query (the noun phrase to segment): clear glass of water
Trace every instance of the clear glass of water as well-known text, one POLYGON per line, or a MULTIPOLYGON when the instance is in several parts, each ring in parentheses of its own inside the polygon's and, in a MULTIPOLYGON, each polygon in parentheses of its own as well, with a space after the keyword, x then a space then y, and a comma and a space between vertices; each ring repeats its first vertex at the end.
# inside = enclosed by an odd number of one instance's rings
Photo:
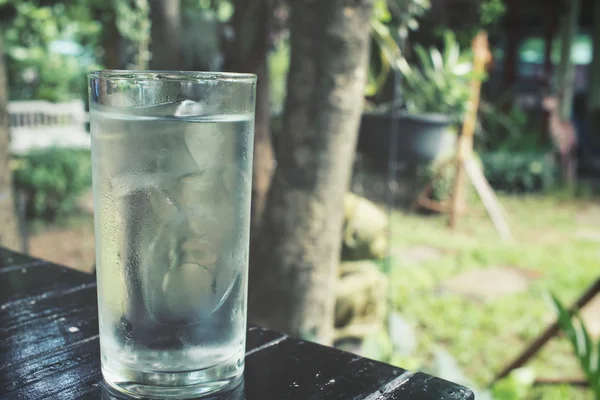
POLYGON ((141 71, 97 71, 89 74, 97 278, 102 373, 107 383, 115 389, 132 396, 183 399, 225 390, 239 383, 243 374, 246 325, 247 279, 256 76, 247 74, 141 71))

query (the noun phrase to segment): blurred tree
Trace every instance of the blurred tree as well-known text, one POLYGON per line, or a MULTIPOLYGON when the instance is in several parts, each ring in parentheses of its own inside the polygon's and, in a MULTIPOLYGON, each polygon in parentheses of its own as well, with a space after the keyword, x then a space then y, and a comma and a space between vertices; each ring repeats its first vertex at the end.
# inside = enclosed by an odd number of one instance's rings
POLYGON ((594 15, 592 35, 593 45, 593 59, 590 71, 590 91, 588 105, 588 111, 591 117, 600 110, 600 0, 594 0, 594 15))
POLYGON ((560 115, 563 121, 571 121, 575 87, 575 66, 572 59, 572 51, 573 45, 578 29, 578 25, 580 18, 581 0, 570 0, 566 4, 566 9, 561 18, 561 55, 560 62, 557 73, 558 90, 560 101, 560 115))
POLYGON ((0 227, 0 245, 13 249, 18 250, 20 246, 19 241, 17 218, 15 211, 11 171, 9 164, 9 117, 7 109, 8 101, 8 93, 3 46, 3 39, 0 34, 0 227))
POLYGON ((252 321, 301 337, 331 344, 333 337, 334 288, 340 255, 343 213, 343 196, 348 188, 356 141, 368 66, 369 25, 373 0, 355 0, 301 1, 290 1, 290 30, 291 58, 282 134, 278 144, 278 161, 267 200, 258 252, 250 270, 249 312, 252 321))
POLYGON ((252 238, 258 238, 264 209, 273 171, 274 157, 271 139, 268 56, 269 46, 269 29, 273 11, 273 0, 234 0, 234 10, 230 25, 233 29, 233 39, 231 45, 226 47, 225 69, 230 71, 254 73, 258 76, 256 106, 252 199, 252 238))
POLYGON ((40 5, 32 1, 12 0, 11 3, 18 13, 3 29, 4 40, 7 59, 6 64, 11 100, 30 99, 40 99, 54 101, 61 101, 87 97, 86 73, 88 69, 97 68, 96 61, 99 57, 98 44, 102 26, 100 22, 94 20, 90 4, 94 4, 94 0, 71 0, 68 7, 60 2, 50 2, 40 5))
MULTIPOLYGON (((148 0, 113 0, 111 10, 114 14, 116 27, 121 36, 128 42, 131 62, 127 67, 132 69, 143 70, 147 69, 151 58, 151 54, 149 49, 151 38, 151 8, 148 0)), ((163 6, 168 7, 169 2, 156 2, 160 5, 157 20, 165 19, 169 20, 172 10, 163 10, 163 6), (162 16, 166 11, 169 16, 162 16)), ((167 53, 163 53, 165 50, 164 45, 165 37, 161 37, 157 45, 157 49, 167 58, 175 55, 171 49, 167 49, 167 53)), ((157 36, 175 34, 172 31, 163 27, 158 29, 157 36)), ((173 37, 174 43, 179 44, 180 35, 179 37, 173 37)), ((171 45, 172 48, 178 48, 178 45, 171 45)), ((173 62, 179 61, 176 58, 173 62)), ((108 30, 112 27, 109 25, 108 30)), ((162 25, 169 25, 165 23, 162 25)))
POLYGON ((182 37, 181 0, 150 0, 151 36, 152 41, 151 45, 153 56, 149 66, 153 69, 162 70, 178 70, 183 68, 182 37))

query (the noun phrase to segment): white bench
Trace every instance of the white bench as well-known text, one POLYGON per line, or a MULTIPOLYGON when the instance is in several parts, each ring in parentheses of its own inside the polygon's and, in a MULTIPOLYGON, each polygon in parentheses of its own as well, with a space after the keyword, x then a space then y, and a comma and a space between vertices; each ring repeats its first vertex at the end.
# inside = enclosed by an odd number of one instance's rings
POLYGON ((88 115, 85 111, 85 103, 79 99, 67 102, 59 103, 53 103, 45 101, 15 101, 9 102, 8 108, 10 116, 10 128, 11 134, 10 151, 14 154, 22 154, 34 149, 40 149, 52 147, 90 148, 90 136, 85 125, 88 120, 88 115))

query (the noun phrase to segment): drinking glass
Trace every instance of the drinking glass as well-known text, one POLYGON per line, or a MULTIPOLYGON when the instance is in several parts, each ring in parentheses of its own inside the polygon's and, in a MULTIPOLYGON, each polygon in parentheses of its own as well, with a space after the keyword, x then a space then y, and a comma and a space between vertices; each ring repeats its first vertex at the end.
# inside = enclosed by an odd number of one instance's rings
POLYGON ((148 71, 107 71, 89 73, 97 281, 102 372, 107 384, 133 397, 188 398, 233 388, 243 374, 246 325, 248 254, 256 76, 248 74, 148 71))

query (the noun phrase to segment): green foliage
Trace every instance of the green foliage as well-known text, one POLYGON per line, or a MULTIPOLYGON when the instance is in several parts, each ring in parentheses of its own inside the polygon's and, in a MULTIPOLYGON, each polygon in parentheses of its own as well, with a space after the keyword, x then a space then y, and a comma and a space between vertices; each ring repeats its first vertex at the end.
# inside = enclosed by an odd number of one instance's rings
POLYGON ((411 66, 404 57, 397 60, 396 66, 403 75, 405 84, 404 98, 409 112, 416 113, 439 113, 451 115, 457 119, 461 119, 466 109, 470 93, 470 82, 472 75, 471 50, 462 51, 452 33, 447 32, 445 36, 445 44, 443 52, 434 47, 427 50, 418 44, 414 49, 417 59, 417 66, 411 66))
POLYGON ((576 357, 580 364, 582 370, 591 389, 594 394, 596 400, 600 400, 600 340, 594 343, 583 321, 579 315, 573 315, 567 310, 556 296, 552 295, 552 299, 558 315, 558 321, 563 331, 566 335, 573 348, 576 357))
POLYGON ((182 7, 185 9, 193 9, 202 10, 203 12, 212 13, 219 21, 224 22, 228 21, 233 14, 234 10, 234 6, 231 0, 182 0, 182 7))
POLYGON ((455 175, 455 168, 450 167, 448 168, 441 168, 451 157, 445 157, 438 160, 435 160, 423 167, 418 172, 418 178, 421 187, 432 181, 433 185, 431 196, 432 200, 440 201, 449 200, 455 175))
POLYGON ((92 17, 89 1, 75 0, 67 7, 60 2, 46 6, 40 6, 32 1, 10 0, 17 10, 17 15, 4 29, 5 52, 7 56, 7 72, 10 85, 10 96, 11 100, 28 99, 40 99, 54 101, 60 101, 86 97, 87 89, 85 75, 89 69, 98 67, 95 63, 98 42, 102 25, 92 17))
MULTIPOLYGON (((447 154, 439 158, 420 168, 417 172, 417 178, 420 186, 423 187, 429 182, 433 182, 433 186, 431 196, 432 200, 441 201, 449 200, 451 195, 456 173, 456 167, 447 164, 453 160, 454 154, 447 154)), ((472 156, 477 164, 482 168, 482 164, 479 155, 473 152, 472 156)))
POLYGON ((519 400, 527 398, 531 392, 531 390, 535 381, 535 372, 529 368, 520 368, 512 371, 508 377, 498 382, 493 386, 492 391, 493 397, 498 400, 519 400))
POLYGON ((530 118, 523 110, 515 105, 511 106, 507 111, 503 111, 501 106, 482 101, 480 105, 479 120, 479 128, 477 134, 477 147, 484 151, 511 150, 519 151, 539 149, 541 145, 538 135, 529 134, 528 129, 530 118))
POLYGON ((365 95, 370 96, 376 95, 381 89, 385 83, 391 70, 391 66, 401 55, 400 49, 391 31, 391 27, 384 23, 385 18, 381 19, 374 17, 371 21, 372 36, 371 61, 369 70, 367 83, 365 89, 365 95))
POLYGON ((378 360, 388 362, 393 352, 393 345, 389 336, 385 330, 382 330, 378 332, 370 335, 365 338, 362 345, 362 354, 366 357, 378 360))
POLYGON ((271 109, 276 113, 282 112, 286 94, 287 76, 289 68, 290 58, 289 40, 285 39, 278 41, 274 50, 269 55, 269 82, 271 109))
POLYGON ((431 0, 390 0, 389 5, 392 12, 396 19, 396 24, 398 28, 398 35, 401 40, 405 40, 408 36, 410 31, 416 31, 419 27, 418 18, 423 16, 431 7, 431 0))
POLYGON ((28 194, 30 200, 28 205, 27 214, 28 218, 52 220, 74 211, 76 197, 85 189, 91 187, 91 164, 90 151, 54 148, 52 149, 36 150, 26 155, 15 157, 14 182, 15 188, 28 194))
POLYGON ((480 6, 480 10, 481 28, 485 29, 492 25, 496 24, 504 15, 506 11, 506 6, 503 0, 487 0, 482 2, 480 6))
POLYGON ((554 185, 555 179, 555 168, 554 164, 547 154, 542 152, 526 152, 496 151, 498 152, 484 153, 481 157, 484 169, 485 175, 492 187, 498 190, 510 193, 531 193, 549 190, 554 185))
POLYGON ((441 36, 448 30, 452 30, 456 35, 459 42, 462 47, 466 47, 471 45, 473 39, 480 31, 484 30, 492 35, 502 28, 499 23, 506 12, 507 8, 504 0, 471 0, 461 2, 461 7, 454 7, 454 9, 447 9, 448 25, 440 25, 434 29, 436 33, 441 36))
POLYGON ((115 12, 117 28, 122 36, 133 44, 135 49, 134 63, 130 66, 134 69, 142 70, 147 69, 151 56, 149 48, 151 32, 150 11, 150 6, 148 0, 114 0, 112 2, 115 12))
POLYGON ((430 0, 376 0, 371 24, 373 44, 371 62, 365 94, 369 96, 374 96, 380 91, 387 79, 392 67, 403 54, 409 31, 419 29, 418 18, 424 15, 429 9, 431 5, 430 0))
MULTIPOLYGON (((432 362, 437 346, 442 346, 457 358, 459 365, 478 387, 487 386, 512 357, 540 334, 553 316, 543 296, 550 290, 571 302, 598 277, 598 247, 596 242, 573 235, 578 229, 594 229, 600 219, 600 207, 597 199, 577 200, 557 199, 549 195, 511 196, 500 195, 500 201, 507 212, 514 241, 504 242, 500 240, 482 205, 478 202, 471 203, 457 230, 448 230, 446 215, 425 217, 396 211, 392 216, 392 253, 397 255, 390 271, 390 307, 415 324, 418 341, 414 364, 426 366, 432 362), (500 266, 522 272, 529 279, 524 292, 495 297, 484 300, 446 290, 445 283, 463 273, 500 266), (414 248, 433 248, 438 254, 430 259, 410 259, 407 254, 414 248), (585 223, 579 217, 583 212, 586 217, 585 223)), ((495 400, 541 400, 590 399, 588 391, 577 387, 537 386, 526 391, 528 378, 518 382, 504 382, 494 393, 507 393, 506 397, 496 396, 495 400), (515 393, 528 392, 524 397, 513 397, 515 393)), ((578 367, 567 339, 559 337, 549 342, 546 349, 527 364, 536 376, 552 376, 563 371, 576 371, 578 367)), ((382 351, 386 361, 391 358, 382 351)))
POLYGON ((479 110, 477 135, 475 144, 479 151, 485 152, 504 151, 527 152, 540 151, 552 151, 551 146, 546 137, 542 124, 542 115, 534 115, 528 114, 514 102, 514 90, 510 89, 498 96, 492 101, 485 99, 481 99, 479 110))

